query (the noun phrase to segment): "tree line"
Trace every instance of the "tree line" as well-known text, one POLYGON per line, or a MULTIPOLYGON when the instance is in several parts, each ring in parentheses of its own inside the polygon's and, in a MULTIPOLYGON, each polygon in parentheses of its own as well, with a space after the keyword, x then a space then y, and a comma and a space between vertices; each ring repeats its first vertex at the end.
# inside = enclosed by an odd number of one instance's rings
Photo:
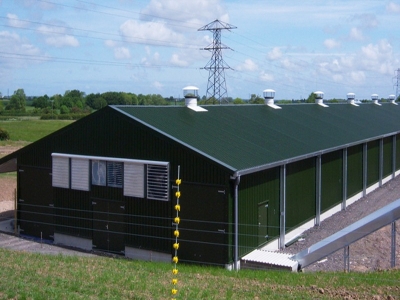
POLYGON ((100 109, 108 105, 169 105, 174 100, 173 97, 165 98, 158 94, 151 94, 147 95, 122 92, 91 93, 87 95, 83 92, 78 90, 69 90, 65 91, 64 95, 57 94, 50 97, 47 95, 29 98, 25 94, 24 89, 17 89, 4 105, 0 100, 0 112, 4 111, 21 112, 26 112, 27 105, 34 107, 33 114, 63 114, 90 113, 91 111, 100 109))
MULTIPOLYGON (((69 90, 65 91, 64 95, 56 94, 50 97, 47 95, 29 98, 25 94, 24 89, 17 89, 4 105, 0 100, 0 113, 9 111, 22 113, 26 112, 27 103, 35 109, 31 113, 41 115, 58 114, 62 115, 71 114, 87 114, 94 110, 97 110, 108 105, 176 105, 178 100, 173 97, 165 98, 159 94, 138 94, 123 92, 92 93, 87 95, 83 92, 78 90, 69 90)), ((227 103, 234 104, 260 104, 264 103, 264 98, 256 94, 251 94, 250 98, 246 100, 239 98, 234 98, 228 97, 221 103, 212 98, 208 99, 204 96, 198 99, 200 105, 209 104, 223 104, 227 103)), ((315 103, 315 95, 312 91, 307 99, 293 100, 280 100, 279 103, 307 102, 310 103, 315 103)), ((345 99, 331 99, 327 102, 340 102, 345 101, 345 99)), ((396 100, 400 102, 400 95, 396 100)), ((386 99, 380 99, 384 102, 386 99)), ((363 102, 368 100, 362 100, 363 102)))

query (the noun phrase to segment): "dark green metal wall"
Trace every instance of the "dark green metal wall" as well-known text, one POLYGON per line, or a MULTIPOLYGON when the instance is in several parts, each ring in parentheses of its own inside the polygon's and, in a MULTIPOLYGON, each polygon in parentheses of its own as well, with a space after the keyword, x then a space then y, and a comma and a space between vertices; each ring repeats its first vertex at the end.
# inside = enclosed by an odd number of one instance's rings
POLYGON ((378 182, 379 180, 379 140, 375 140, 367 143, 367 187, 368 187, 378 182))
POLYGON ((393 170, 393 141, 392 137, 387 137, 383 139, 383 178, 384 178, 392 174, 393 170))
POLYGON ((323 212, 343 201, 342 200, 343 196, 343 150, 339 150, 322 155, 321 160, 321 211, 323 212))
POLYGON ((258 225, 258 204, 268 201, 268 234, 270 239, 278 238, 279 234, 279 197, 280 193, 279 178, 279 167, 276 168, 268 169, 264 171, 242 176, 239 185, 239 254, 241 256, 253 250, 259 245, 259 238, 258 234, 259 230, 258 225))
POLYGON ((316 189, 316 162, 314 157, 304 160, 288 164, 286 168, 286 225, 285 232, 289 231, 301 224, 315 217, 316 207, 315 199, 316 189))
MULTIPOLYGON (((123 116, 110 108, 106 108, 87 117, 84 121, 80 120, 27 147, 18 158, 18 164, 39 168, 51 168, 52 164, 51 153, 55 152, 80 155, 112 157, 134 159, 150 160, 170 162, 170 172, 171 186, 177 177, 177 169, 179 164, 182 184, 191 183, 213 184, 225 187, 226 191, 230 192, 230 172, 207 158, 128 117, 123 116)), ((126 229, 125 245, 169 253, 172 253, 171 247, 172 229, 171 231, 172 216, 175 212, 173 205, 174 198, 171 191, 171 201, 166 202, 128 197, 123 196, 121 188, 115 188, 91 186, 91 190, 87 192, 77 191, 69 189, 54 188, 54 200, 56 212, 56 232, 82 237, 90 238, 92 229, 91 218, 92 209, 91 202, 93 198, 117 201, 124 201, 126 229)), ((207 213, 215 214, 215 218, 225 222, 232 219, 231 210, 221 211, 211 211, 207 213)), ((186 195, 182 195, 183 202, 186 195)), ((233 199, 230 195, 226 199, 233 199)), ((232 208, 230 203, 226 207, 232 208)), ((220 263, 227 263, 227 259, 220 263)))
POLYGON ((396 156, 395 154, 396 158, 396 170, 400 170, 400 134, 397 134, 396 137, 396 156))
POLYGON ((354 146, 347 148, 347 198, 349 198, 363 191, 363 144, 354 146))

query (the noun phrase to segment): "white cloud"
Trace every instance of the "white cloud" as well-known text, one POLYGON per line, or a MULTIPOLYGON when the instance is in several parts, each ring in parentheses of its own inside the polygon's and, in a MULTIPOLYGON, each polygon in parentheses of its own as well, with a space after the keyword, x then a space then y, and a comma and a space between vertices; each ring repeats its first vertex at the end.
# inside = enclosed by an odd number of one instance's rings
POLYGON ((334 39, 326 39, 324 42, 324 46, 329 49, 337 48, 341 46, 341 43, 339 42, 334 39))
POLYGON ((106 46, 112 48, 117 46, 117 43, 115 41, 111 40, 106 40, 105 43, 106 46))
POLYGON ((13 27, 18 27, 20 28, 28 26, 29 23, 24 21, 21 21, 18 17, 17 15, 8 13, 7 16, 8 20, 8 24, 13 27))
POLYGON ((274 76, 271 74, 269 74, 264 71, 261 72, 259 77, 261 81, 268 82, 274 81, 274 76))
POLYGON ((79 42, 74 36, 67 33, 67 31, 66 27, 55 25, 57 26, 45 25, 40 25, 37 30, 45 37, 45 42, 49 45, 56 47, 62 47, 66 46, 73 47, 77 47, 79 46, 79 42))
POLYGON ((127 59, 131 58, 131 55, 129 49, 125 47, 117 47, 115 48, 114 49, 114 55, 116 59, 127 59))
POLYGON ((386 74, 388 75, 393 73, 393 66, 396 65, 396 58, 393 52, 393 48, 390 43, 386 40, 382 40, 377 44, 370 44, 366 46, 361 49, 362 58, 362 62, 365 69, 372 71, 380 72, 382 74, 386 74))
POLYGON ((364 40, 364 38, 363 34, 361 30, 355 27, 353 27, 350 32, 350 35, 349 36, 351 40, 354 40, 359 41, 364 40))
POLYGON ((17 67, 25 66, 29 64, 33 64, 38 62, 47 60, 44 54, 41 53, 40 49, 35 46, 25 39, 21 38, 18 34, 5 31, 0 31, 0 49, 4 49, 4 51, 8 53, 0 57, 0 64, 3 68, 6 67, 12 67, 13 69, 17 67), (32 56, 38 58, 35 60, 31 60, 29 56, 32 56))
POLYGON ((161 90, 162 89, 164 85, 157 81, 153 82, 153 85, 156 89, 161 90))
POLYGON ((282 65, 285 69, 292 70, 297 70, 301 69, 300 62, 296 62, 287 58, 285 58, 280 61, 282 65))
MULTIPOLYGON (((180 21, 176 30, 188 30, 188 28, 182 28, 182 22, 186 22, 190 27, 197 26, 195 24, 203 24, 205 25, 212 20, 218 19, 224 22, 229 22, 229 17, 221 4, 221 0, 193 0, 189 1, 185 0, 151 0, 150 4, 141 12, 143 12, 142 19, 147 20, 151 20, 154 16, 167 19, 168 22, 171 22, 171 19, 180 21)), ((198 28, 202 27, 204 25, 200 25, 198 28)), ((189 30, 193 30, 191 27, 189 30)))
POLYGON ((391 2, 386 6, 386 10, 389 12, 394 13, 400 13, 400 4, 397 4, 393 2, 391 2))
POLYGON ((352 71, 351 73, 350 71, 350 76, 353 81, 357 84, 361 84, 365 82, 366 76, 364 72, 362 71, 352 71))
POLYGON ((362 14, 358 14, 353 17, 353 20, 359 22, 361 28, 374 28, 378 26, 379 24, 379 23, 375 15, 371 13, 366 13, 362 14))
POLYGON ((183 43, 184 39, 182 35, 175 32, 166 27, 166 25, 162 23, 150 22, 141 22, 134 20, 129 20, 120 25, 120 32, 123 39, 129 42, 137 43, 141 44, 162 45, 172 45, 176 46, 176 44, 183 43))
POLYGON ((250 59, 246 59, 244 63, 236 67, 240 71, 254 71, 258 70, 258 67, 256 63, 255 63, 250 59))
POLYGON ((188 66, 188 62, 185 60, 181 59, 181 57, 177 54, 173 54, 170 60, 170 63, 176 66, 183 67, 188 66))
POLYGON ((274 47, 267 55, 267 57, 271 60, 276 60, 282 57, 282 53, 280 47, 274 47))

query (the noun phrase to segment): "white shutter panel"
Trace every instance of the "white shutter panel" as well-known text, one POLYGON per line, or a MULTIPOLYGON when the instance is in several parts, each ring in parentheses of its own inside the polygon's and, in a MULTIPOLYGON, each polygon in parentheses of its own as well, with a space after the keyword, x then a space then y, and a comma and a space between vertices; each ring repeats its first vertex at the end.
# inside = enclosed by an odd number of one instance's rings
POLYGON ((135 197, 144 198, 144 164, 134 163, 124 162, 124 196, 130 196, 135 197))
POLYGON ((74 189, 78 190, 89 191, 89 160, 87 159, 73 158, 71 160, 71 188, 74 189))
POLYGON ((69 188, 69 158, 67 157, 61 157, 53 156, 52 161, 52 183, 53 187, 69 188))

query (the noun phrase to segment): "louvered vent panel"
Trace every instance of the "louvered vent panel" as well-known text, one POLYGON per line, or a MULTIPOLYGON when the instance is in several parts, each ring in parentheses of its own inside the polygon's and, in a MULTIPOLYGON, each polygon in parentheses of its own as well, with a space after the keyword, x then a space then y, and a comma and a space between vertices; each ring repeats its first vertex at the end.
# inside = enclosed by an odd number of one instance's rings
POLYGON ((168 166, 156 165, 150 165, 150 163, 147 167, 147 197, 148 199, 168 201, 169 199, 168 187, 169 177, 168 166))
POLYGON ((119 162, 107 162, 107 186, 116 187, 122 187, 123 179, 123 163, 119 162))
POLYGON ((124 196, 130 196, 135 197, 144 198, 144 164, 128 163, 124 163, 124 196))
POLYGON ((84 159, 72 158, 71 161, 71 188, 74 189, 78 190, 89 191, 89 161, 88 159, 84 159))
POLYGON ((52 163, 52 183, 53 187, 69 188, 69 158, 67 157, 59 157, 53 156, 52 163))

